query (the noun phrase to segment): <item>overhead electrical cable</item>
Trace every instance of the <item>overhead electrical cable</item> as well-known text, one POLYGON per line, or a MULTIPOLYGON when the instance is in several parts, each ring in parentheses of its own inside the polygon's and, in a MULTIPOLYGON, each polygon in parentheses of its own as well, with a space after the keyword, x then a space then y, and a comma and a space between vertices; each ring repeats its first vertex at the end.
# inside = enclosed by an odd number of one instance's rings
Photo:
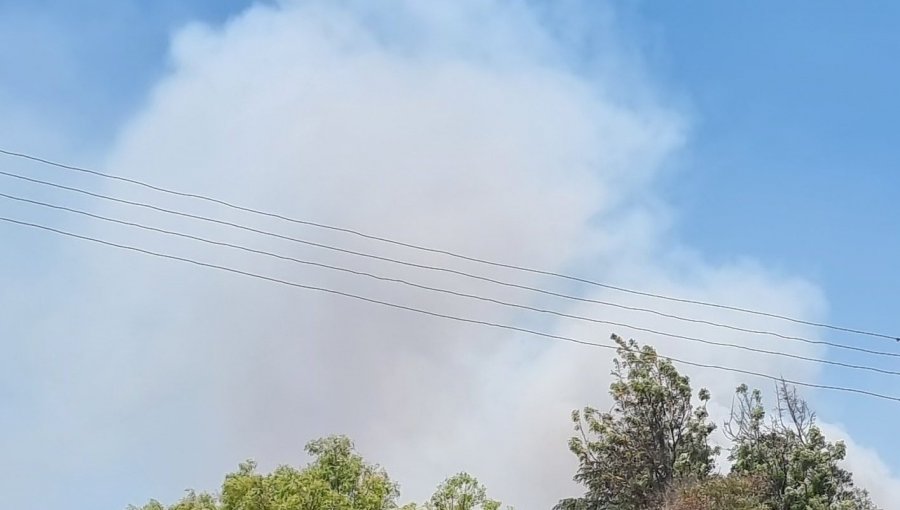
MULTIPOLYGON (((351 293, 323 287, 308 285, 225 266, 113 242, 89 236, 82 235, 39 224, 0 216, 0 221, 50 232, 95 243, 165 259, 175 260, 203 267, 232 273, 292 287, 341 296, 383 306, 450 320, 519 332, 546 338, 611 350, 618 350, 617 346, 602 344, 572 337, 553 334, 516 326, 447 314, 367 297, 351 293)), ((665 355, 657 354, 660 358, 691 366, 754 376, 799 386, 858 394, 900 403, 900 397, 861 389, 841 386, 820 384, 793 380, 758 372, 719 365, 694 362, 665 355)))
POLYGON ((395 283, 433 292, 437 292, 534 312, 599 324, 609 325, 652 334, 658 336, 735 349, 815 363, 824 364, 896 376, 900 376, 900 372, 871 366, 811 357, 779 351, 759 348, 727 342, 722 342, 657 330, 631 324, 566 313, 556 310, 521 304, 483 296, 415 283, 404 279, 387 277, 364 271, 287 256, 264 250, 256 249, 237 244, 214 240, 181 232, 159 228, 139 223, 122 220, 78 209, 0 193, 0 197, 8 199, 81 215, 96 219, 171 236, 175 236, 213 245, 226 247, 310 266, 362 276, 381 281, 395 283))
POLYGON ((7 150, 0 148, 0 154, 32 161, 64 169, 93 175, 139 186, 162 193, 205 201, 240 211, 303 225, 345 233, 368 239, 421 251, 439 254, 463 260, 558 278, 625 293, 663 300, 732 311, 771 318, 805 325, 900 342, 900 336, 806 320, 776 313, 694 299, 683 298, 638 290, 571 275, 465 255, 452 251, 405 242, 387 237, 370 234, 357 230, 308 220, 304 220, 237 204, 217 198, 197 193, 184 192, 148 183, 144 181, 86 168, 57 162, 29 154, 7 150))
POLYGON ((566 299, 652 314, 681 321, 704 324, 742 332, 767 335, 787 340, 827 346, 881 356, 900 357, 900 353, 895 353, 847 345, 840 343, 735 326, 718 322, 695 319, 644 308, 566 294, 531 286, 518 284, 454 269, 433 265, 416 263, 344 248, 281 234, 211 217, 189 213, 161 207, 143 202, 128 200, 83 189, 25 176, 10 172, 0 170, 1 175, 33 183, 77 193, 95 198, 210 223, 226 226, 253 233, 328 250, 415 268, 447 273, 512 288, 520 289, 566 299))

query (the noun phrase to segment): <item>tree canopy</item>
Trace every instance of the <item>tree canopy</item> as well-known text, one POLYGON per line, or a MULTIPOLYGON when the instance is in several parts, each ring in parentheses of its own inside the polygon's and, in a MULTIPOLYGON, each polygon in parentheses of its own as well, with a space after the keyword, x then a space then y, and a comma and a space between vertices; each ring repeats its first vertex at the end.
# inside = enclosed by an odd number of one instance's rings
POLYGON ((768 507, 777 510, 796 510, 867 509, 874 508, 866 492, 854 486, 851 473, 838 465, 846 456, 846 446, 841 442, 829 443, 815 423, 815 415, 798 395, 795 389, 782 382, 776 389, 776 406, 772 418, 767 421, 760 390, 750 391, 746 385, 741 385, 736 392, 736 405, 725 427, 726 435, 735 443, 728 458, 733 462, 732 473, 752 476, 764 482, 761 488, 768 507))
MULTIPOLYGON (((866 491, 854 485, 851 473, 841 466, 847 450, 842 442, 828 442, 817 424, 815 415, 794 388, 782 382, 776 386, 774 410, 766 412, 761 391, 742 385, 737 388, 730 418, 723 427, 731 469, 725 474, 715 472, 720 448, 711 444, 710 437, 716 427, 707 414, 708 390, 693 392, 689 378, 679 372, 672 362, 649 347, 612 335, 618 346, 609 391, 613 404, 605 413, 588 406, 571 414, 575 432, 568 445, 579 461, 574 479, 586 489, 581 496, 564 499, 556 505, 556 510, 877 510, 866 491)), ((254 461, 241 462, 237 471, 227 475, 217 494, 189 491, 180 501, 167 507, 155 500, 133 510, 498 510, 502 506, 475 477, 463 471, 440 482, 430 500, 398 506, 399 488, 380 466, 366 462, 346 436, 331 436, 311 441, 305 447, 312 460, 304 467, 279 466, 268 474, 258 473, 254 461)))
MULTIPOLYGON (((268 475, 257 473, 254 461, 241 462, 236 472, 226 475, 219 495, 191 491, 180 501, 168 507, 153 499, 142 507, 128 506, 130 510, 397 510, 398 487, 382 468, 368 463, 357 453, 351 440, 343 436, 330 436, 312 441, 306 445, 306 451, 314 459, 305 467, 300 469, 289 466, 280 466, 268 475)), ((459 473, 441 483, 432 497, 422 508, 426 510, 497 510, 501 503, 487 497, 485 487, 474 477, 466 473, 459 473)), ((402 510, 413 510, 419 507, 414 503, 404 506, 402 510)))
POLYGON ((732 443, 729 449, 730 471, 726 476, 713 474, 718 448, 710 445, 710 435, 716 427, 709 420, 705 405, 711 395, 704 389, 699 390, 695 406, 689 379, 679 373, 670 360, 658 356, 654 349, 613 335, 618 348, 609 392, 614 402, 611 410, 603 413, 589 407, 572 413, 576 434, 569 443, 580 464, 574 479, 586 487, 583 497, 560 500, 557 510, 725 510, 870 510, 876 508, 866 492, 853 485, 851 473, 839 466, 847 451, 843 442, 829 443, 815 423, 815 415, 795 389, 782 382, 777 386, 775 412, 767 422, 761 392, 742 385, 737 388, 730 420, 725 423, 724 433, 732 443))
POLYGON ((707 390, 698 391, 699 405, 694 406, 689 379, 678 373, 672 362, 661 357, 649 346, 639 347, 635 341, 626 341, 613 334, 613 340, 619 345, 610 391, 614 404, 610 412, 602 412, 590 407, 574 412, 572 418, 578 435, 572 438, 569 445, 581 464, 574 479, 588 488, 583 498, 563 500, 557 508, 614 508, 624 510, 637 510, 658 507, 672 484, 703 479, 712 472, 718 449, 709 445, 708 438, 716 426, 709 421, 705 405, 709 398, 707 390))
POLYGON ((421 507, 413 503, 404 506, 401 510, 457 510, 496 510, 500 508, 501 503, 488 497, 486 488, 473 476, 463 471, 450 477, 440 484, 428 502, 421 507))

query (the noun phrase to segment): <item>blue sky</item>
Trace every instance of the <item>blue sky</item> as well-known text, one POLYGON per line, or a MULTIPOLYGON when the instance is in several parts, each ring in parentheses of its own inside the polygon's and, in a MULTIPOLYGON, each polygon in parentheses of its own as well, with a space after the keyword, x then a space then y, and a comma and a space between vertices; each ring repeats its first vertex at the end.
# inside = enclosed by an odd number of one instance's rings
MULTIPOLYGON (((674 230, 667 235, 698 252, 712 264, 726 264, 749 256, 774 273, 801 277, 819 286, 828 300, 828 322, 895 334, 900 333, 900 317, 895 311, 900 274, 897 270, 900 170, 900 136, 894 126, 900 112, 900 69, 894 62, 900 51, 900 5, 878 4, 848 6, 839 2, 757 2, 751 5, 708 1, 690 4, 628 1, 612 3, 618 36, 641 57, 640 73, 649 77, 658 100, 684 113, 688 120, 686 144, 665 162, 665 172, 652 186, 674 212, 674 230)), ((192 21, 218 25, 241 12, 251 3, 243 0, 150 2, 98 0, 77 3, 61 1, 23 2, 0 0, 0 106, 10 112, 0 123, 0 147, 95 164, 116 144, 123 125, 147 104, 151 89, 172 70, 169 51, 172 34, 192 21)), ((895 440, 900 408, 873 400, 823 393, 815 401, 823 416, 846 427, 858 442, 877 449, 895 472, 900 470, 900 447, 895 440)), ((895 393, 889 379, 826 369, 820 377, 825 381, 895 393)), ((112 502, 129 497, 129 490, 145 489, 137 468, 126 474, 112 502)), ((828 340, 898 349, 866 339, 827 333, 828 340)), ((97 489, 104 484, 101 475, 84 483, 97 489)), ((871 360, 840 354, 841 358, 865 363, 871 360)), ((15 252, 3 250, 3 259, 16 258, 15 252)))
POLYGON ((4 71, 0 96, 23 110, 30 121, 44 128, 64 133, 65 143, 73 147, 87 144, 96 151, 103 143, 108 145, 117 128, 144 100, 149 87, 165 72, 170 37, 176 29, 192 21, 220 23, 251 3, 243 0, 228 0, 212 2, 182 2, 171 0, 155 2, 91 0, 77 3, 54 0, 23 2, 5 0, 0 3, 3 45, 0 56, 4 71))
MULTIPOLYGON (((690 144, 666 193, 682 215, 678 228, 684 239, 714 259, 727 259, 735 254, 752 254, 769 265, 817 282, 825 289, 831 307, 830 317, 835 323, 860 325, 882 332, 900 332, 900 318, 895 311, 900 274, 896 269, 896 254, 900 248, 897 226, 900 209, 896 194, 900 187, 900 136, 894 126, 900 114, 900 98, 896 95, 900 73, 893 59, 900 49, 900 36, 895 29, 900 13, 898 5, 855 5, 852 9, 840 2, 807 2, 739 4, 703 1, 690 9, 668 2, 643 2, 627 10, 639 37, 648 41, 652 72, 663 78, 696 115, 690 144)), ((892 420, 869 420, 870 401, 840 398, 829 411, 876 436, 890 437, 892 420)), ((889 458, 898 459, 898 451, 892 446, 889 458)), ((875 378, 853 382, 877 384, 875 378)), ((848 338, 839 334, 829 336, 836 341, 848 338)))

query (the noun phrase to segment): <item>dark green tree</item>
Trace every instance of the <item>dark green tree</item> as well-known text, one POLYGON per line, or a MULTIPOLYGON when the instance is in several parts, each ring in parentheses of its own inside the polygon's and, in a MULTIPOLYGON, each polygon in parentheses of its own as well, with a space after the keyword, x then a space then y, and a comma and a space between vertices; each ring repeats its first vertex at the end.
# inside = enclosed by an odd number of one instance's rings
POLYGON ((578 458, 580 465, 574 478, 588 489, 582 497, 564 500, 557 505, 557 509, 586 509, 646 510, 660 507, 668 491, 675 485, 704 479, 711 473, 718 450, 709 444, 708 439, 715 426, 708 418, 706 403, 709 399, 709 392, 701 389, 698 395, 700 404, 695 407, 692 401, 692 392, 688 377, 681 375, 670 361, 661 357, 649 346, 640 347, 634 340, 626 341, 614 334, 612 338, 618 345, 610 391, 614 404, 608 413, 588 407, 571 415, 578 435, 570 439, 570 449, 578 458))

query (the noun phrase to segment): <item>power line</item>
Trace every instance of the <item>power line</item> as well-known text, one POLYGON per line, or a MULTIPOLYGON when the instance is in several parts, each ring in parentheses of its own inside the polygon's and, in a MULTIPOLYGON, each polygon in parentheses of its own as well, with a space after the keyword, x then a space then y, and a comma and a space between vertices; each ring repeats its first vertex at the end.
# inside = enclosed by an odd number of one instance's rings
POLYGON ((616 303, 560 293, 530 286, 518 284, 440 266, 416 263, 343 248, 276 233, 232 222, 209 217, 165 208, 146 203, 123 199, 78 188, 0 170, 1 175, 33 183, 82 194, 91 197, 177 216, 226 226, 249 232, 341 253, 422 269, 447 273, 512 288, 521 289, 561 298, 629 310, 649 313, 681 321, 705 324, 732 330, 758 334, 764 334, 787 340, 827 346, 881 356, 900 357, 898 354, 822 340, 816 340, 798 336, 786 335, 780 333, 739 327, 717 322, 690 318, 645 308, 624 305, 616 303))
MULTIPOLYGON (((169 259, 258 279, 287 286, 336 295, 384 306, 450 320, 519 332, 551 339, 600 348, 618 350, 616 346, 602 344, 567 336, 552 334, 505 324, 463 317, 417 308, 323 287, 308 285, 272 277, 224 266, 108 241, 78 234, 38 224, 0 216, 0 221, 42 230, 95 243, 165 259, 169 259)), ((900 402, 900 397, 854 388, 797 381, 758 372, 719 365, 699 363, 663 355, 658 356, 663 359, 695 367, 706 368, 749 375, 806 387, 859 394, 896 402, 900 402)))
POLYGON ((733 311, 787 321, 799 324, 900 342, 900 336, 806 320, 775 313, 693 299, 682 298, 656 293, 642 291, 566 274, 469 256, 451 251, 401 241, 386 237, 369 234, 358 230, 301 219, 240 205, 213 197, 201 194, 184 192, 151 184, 147 182, 86 168, 57 162, 28 154, 11 151, 0 148, 0 153, 60 168, 79 172, 128 183, 171 195, 195 199, 224 206, 232 209, 303 225, 345 233, 367 239, 426 252, 439 254, 482 264, 559 278, 625 293, 669 301, 733 311))
POLYGON ((900 371, 889 370, 875 367, 805 356, 725 342, 721 342, 690 336, 676 334, 621 322, 605 320, 562 312, 555 310, 520 304, 483 296, 415 283, 403 279, 387 277, 364 271, 359 271, 343 267, 296 258, 232 243, 217 241, 202 237, 109 217, 78 209, 0 193, 0 197, 53 209, 60 210, 109 222, 173 236, 190 239, 208 244, 225 247, 297 263, 366 277, 382 281, 400 284, 428 291, 442 293, 497 304, 504 306, 593 323, 615 326, 669 338, 678 339, 714 346, 732 348, 741 350, 858 370, 868 371, 900 377, 900 371))

